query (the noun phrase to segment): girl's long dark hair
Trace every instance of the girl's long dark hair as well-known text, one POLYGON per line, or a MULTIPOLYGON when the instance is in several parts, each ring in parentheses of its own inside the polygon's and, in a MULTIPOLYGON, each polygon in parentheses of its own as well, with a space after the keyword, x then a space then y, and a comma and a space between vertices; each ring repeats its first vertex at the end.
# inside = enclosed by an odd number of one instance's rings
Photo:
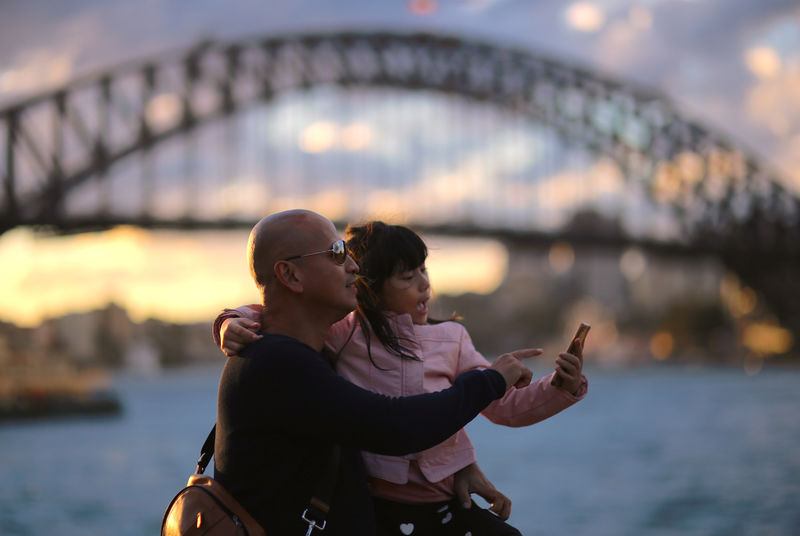
POLYGON ((346 231, 348 251, 360 267, 356 283, 358 294, 357 317, 366 338, 370 361, 376 366, 370 351, 370 326, 386 349, 402 358, 420 360, 392 330, 390 323, 379 305, 379 295, 387 279, 396 273, 415 269, 424 264, 428 254, 427 247, 419 235, 409 228, 399 225, 390 225, 380 221, 372 221, 362 225, 350 225, 346 231))

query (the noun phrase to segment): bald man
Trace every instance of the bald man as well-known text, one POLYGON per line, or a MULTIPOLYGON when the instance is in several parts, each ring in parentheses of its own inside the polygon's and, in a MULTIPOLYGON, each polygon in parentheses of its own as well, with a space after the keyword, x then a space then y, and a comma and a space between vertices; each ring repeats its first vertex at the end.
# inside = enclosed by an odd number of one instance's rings
POLYGON ((360 450, 400 456, 430 448, 454 434, 494 400, 501 397, 511 385, 529 383, 531 374, 517 359, 503 355, 490 369, 463 373, 448 390, 405 398, 391 398, 362 389, 337 376, 322 350, 329 327, 355 308, 357 263, 347 254, 345 244, 330 220, 310 211, 294 210, 266 216, 252 230, 247 248, 251 273, 262 296, 261 338, 227 361, 220 381, 217 422, 215 476, 271 535, 302 535, 309 527, 301 517, 328 462, 334 443, 342 446, 338 479, 324 535, 374 535, 376 531, 360 450))

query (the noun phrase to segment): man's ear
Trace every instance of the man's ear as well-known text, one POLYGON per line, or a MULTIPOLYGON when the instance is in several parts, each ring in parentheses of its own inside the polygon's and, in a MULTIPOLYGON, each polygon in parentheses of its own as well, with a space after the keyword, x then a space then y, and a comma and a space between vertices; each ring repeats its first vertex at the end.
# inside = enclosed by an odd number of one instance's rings
POLYGON ((296 266, 292 263, 287 261, 277 261, 274 266, 274 272, 278 282, 289 290, 296 293, 301 293, 303 290, 303 285, 301 279, 301 275, 298 271, 296 266))

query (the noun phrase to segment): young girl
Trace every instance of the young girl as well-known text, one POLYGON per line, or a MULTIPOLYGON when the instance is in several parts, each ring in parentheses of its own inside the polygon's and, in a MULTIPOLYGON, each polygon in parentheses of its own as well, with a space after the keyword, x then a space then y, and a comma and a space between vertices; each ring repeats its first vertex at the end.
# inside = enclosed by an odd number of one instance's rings
MULTIPOLYGON (((350 226, 347 230, 347 250, 359 265, 357 309, 331 328, 325 343, 339 374, 365 389, 395 397, 437 391, 449 387, 458 375, 470 369, 490 367, 489 363, 474 347, 463 325, 456 322, 434 322, 427 317, 431 290, 425 264, 427 248, 419 236, 406 227, 375 221, 361 226, 350 226)), ((476 465, 474 450, 466 431, 462 429, 448 440, 426 451, 400 457, 363 453, 375 506, 380 535, 464 534, 481 535, 521 534, 496 515, 473 504, 466 508, 458 503, 453 474, 470 466, 483 477, 476 465)), ((509 426, 526 426, 550 417, 586 396, 588 384, 582 373, 582 352, 581 348, 576 355, 561 353, 555 370, 564 380, 560 387, 551 386, 552 373, 522 389, 512 388, 504 397, 490 405, 482 414, 493 422, 509 426)), ((257 330, 261 306, 248 306, 233 310, 226 309, 215 321, 214 338, 227 354, 233 355, 257 337, 251 330, 257 330)), ((527 351, 526 356, 541 354, 537 351, 527 351)))

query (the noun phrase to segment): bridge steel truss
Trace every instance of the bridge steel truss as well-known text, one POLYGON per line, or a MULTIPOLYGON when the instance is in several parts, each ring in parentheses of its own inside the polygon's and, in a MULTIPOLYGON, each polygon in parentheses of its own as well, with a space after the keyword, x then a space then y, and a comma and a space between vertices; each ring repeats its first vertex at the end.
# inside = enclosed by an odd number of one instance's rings
POLYGON ((764 294, 777 314, 800 336, 800 199, 761 163, 721 135, 686 118, 662 95, 525 51, 452 37, 427 34, 343 32, 270 36, 223 43, 206 42, 186 50, 123 65, 76 80, 56 90, 0 109, 0 170, 2 174, 0 233, 18 226, 45 226, 61 230, 129 223, 146 226, 223 227, 226 222, 132 220, 101 212, 88 223, 66 216, 64 206, 69 193, 94 176, 102 176, 115 162, 255 103, 268 101, 281 92, 301 90, 324 84, 352 87, 381 87, 436 91, 494 104, 556 129, 563 137, 616 160, 631 187, 639 188, 654 204, 670 207, 683 227, 682 247, 717 255, 746 282, 764 294), (165 96, 173 96, 173 113, 166 119, 158 111, 170 102, 165 96))

